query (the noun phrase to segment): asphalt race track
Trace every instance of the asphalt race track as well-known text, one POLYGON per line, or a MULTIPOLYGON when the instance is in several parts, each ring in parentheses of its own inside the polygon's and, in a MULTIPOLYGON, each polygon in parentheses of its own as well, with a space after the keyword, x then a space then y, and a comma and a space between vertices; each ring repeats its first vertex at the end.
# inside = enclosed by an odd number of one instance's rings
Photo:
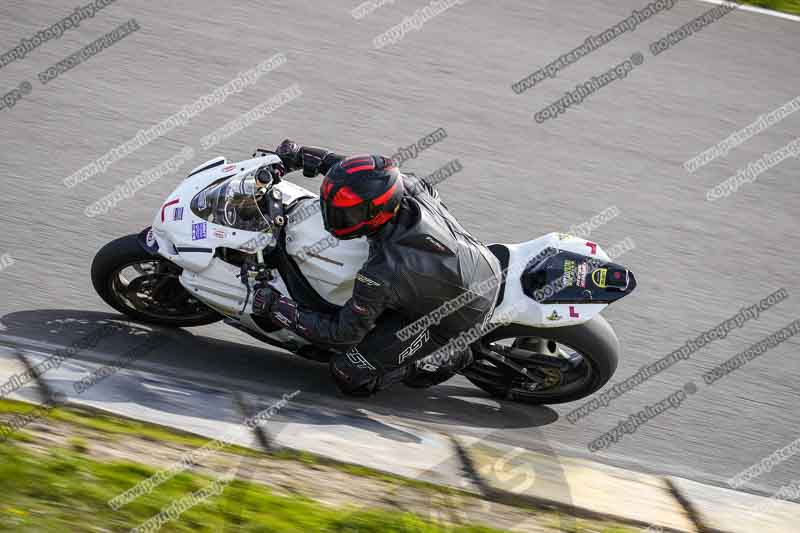
MULTIPOLYGON (((424 175, 457 158, 465 169, 438 186, 449 207, 477 236, 488 242, 519 242, 580 223, 615 205, 620 214, 588 237, 606 247, 630 237, 637 247, 619 260, 637 274, 637 292, 606 311, 625 351, 616 382, 782 287, 789 298, 574 425, 564 417, 577 404, 534 409, 501 401, 500 408, 475 415, 475 404, 489 399, 461 377, 422 393, 399 387, 363 404, 339 399, 325 367, 277 353, 221 324, 174 335, 176 350, 158 355, 160 363, 205 377, 211 385, 223 377, 241 381, 248 393, 267 394, 303 389, 303 405, 375 410, 424 425, 480 434, 514 445, 543 446, 613 464, 719 484, 800 436, 798 339, 790 339, 712 386, 704 385, 701 374, 800 316, 800 160, 790 157, 727 197, 708 203, 705 192, 756 159, 789 144, 800 129, 800 113, 793 114, 690 175, 682 163, 800 93, 800 22, 749 12, 734 12, 654 57, 648 45, 714 6, 692 0, 682 1, 520 95, 510 85, 646 5, 645 0, 554 2, 469 0, 450 8, 396 42, 376 51, 372 39, 426 4, 419 0, 397 0, 356 21, 351 15, 354 1, 233 2, 120 0, 0 70, 0 94, 29 82, 33 90, 0 113, 0 223, 0 251, 15 261, 0 272, 0 334, 66 344, 76 332, 63 332, 55 326, 77 321, 87 326, 111 312, 90 287, 89 266, 95 252, 109 240, 145 228, 182 175, 216 154, 242 160, 257 146, 272 147, 286 137, 347 152, 393 152, 441 127, 449 136, 403 166, 424 175), (276 53, 286 54, 287 62, 255 83, 71 189, 62 181, 73 172, 276 53), (195 148, 195 159, 100 216, 88 218, 83 210, 132 176, 173 156, 186 145, 195 148), (679 409, 666 412, 603 452, 590 453, 587 444, 635 412, 666 397, 691 380, 699 389, 679 409), (538 124, 533 115, 578 85, 637 53, 643 53, 643 63, 556 118, 538 124), (200 138, 296 83, 303 95, 208 151, 201 149, 200 138), (140 29, 44 85, 36 75, 133 17, 140 29)), ((0 53, 75 10, 75 1, 7 0, 0 5, 0 53)), ((793 457, 756 481, 753 490, 771 491, 800 477, 800 457, 793 457)), ((105 347, 119 352, 138 341, 131 335, 105 347)), ((315 190, 319 180, 293 180, 315 190)))

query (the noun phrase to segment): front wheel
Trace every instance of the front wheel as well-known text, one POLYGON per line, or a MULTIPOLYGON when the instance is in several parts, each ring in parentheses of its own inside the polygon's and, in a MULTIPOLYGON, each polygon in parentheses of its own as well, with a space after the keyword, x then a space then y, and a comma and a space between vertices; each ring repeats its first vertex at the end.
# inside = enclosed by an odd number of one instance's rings
POLYGON ((125 315, 143 322, 172 327, 189 327, 211 324, 222 319, 221 315, 193 297, 179 282, 181 269, 164 258, 152 255, 143 249, 136 235, 129 235, 110 242, 97 252, 91 267, 92 283, 99 296, 109 305, 125 315))
POLYGON ((618 340, 612 328, 601 315, 583 324, 559 328, 536 328, 518 325, 511 325, 496 329, 472 347, 476 362, 460 372, 477 386, 493 396, 535 405, 564 403, 578 400, 595 392, 608 382, 616 370, 620 348, 618 340))

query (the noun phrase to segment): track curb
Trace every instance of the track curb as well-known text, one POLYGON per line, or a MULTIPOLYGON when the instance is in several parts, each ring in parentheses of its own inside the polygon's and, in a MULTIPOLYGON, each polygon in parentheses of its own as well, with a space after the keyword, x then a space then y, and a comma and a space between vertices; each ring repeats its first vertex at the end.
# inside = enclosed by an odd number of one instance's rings
MULTIPOLYGON (((446 482, 424 479, 425 483, 483 498, 487 501, 517 507, 562 512, 571 517, 595 520, 608 520, 631 526, 644 528, 655 526, 673 533, 745 533, 735 520, 743 511, 768 498, 670 477, 648 475, 574 457, 546 456, 534 451, 515 448, 514 457, 523 456, 525 467, 534 466, 537 477, 551 470, 564 469, 566 473, 557 486, 544 480, 535 484, 536 491, 510 490, 486 473, 485 449, 495 449, 493 460, 512 447, 471 437, 440 433, 441 442, 450 447, 462 483, 460 488, 454 486, 452 479, 446 482), (627 497, 634 512, 602 497, 609 494, 622 501, 627 497), (587 484, 598 494, 598 498, 587 497, 587 484), (719 524, 730 524, 733 516, 734 527, 718 527, 719 524), (735 495, 738 501, 729 503, 730 495, 735 495), (566 489, 566 497, 557 498, 566 489)), ((253 427, 258 444, 255 449, 271 454, 282 451, 307 453, 332 464, 359 465, 357 461, 345 460, 307 447, 302 444, 287 446, 271 436, 268 422, 253 427)), ((33 377, 39 400, 45 404, 57 395, 42 376, 33 371, 34 367, 22 348, 16 347, 12 354, 33 377)), ((110 413, 116 416, 153 423, 145 419, 65 399, 57 404, 98 413, 110 413)), ((366 467, 412 481, 417 478, 397 472, 405 458, 393 454, 388 468, 366 467)), ((229 390, 233 403, 246 418, 252 415, 253 408, 241 393, 229 390)), ((782 501, 784 514, 797 515, 800 522, 800 505, 782 501)), ((162 424, 155 424, 185 433, 201 435, 190 429, 162 424)), ((796 530, 771 527, 770 533, 791 533, 796 530)), ((358 457, 358 442, 351 446, 351 457, 358 457)), ((434 465, 430 471, 434 472, 442 465, 434 465)), ((37 403, 31 399, 26 399, 26 403, 37 403)))

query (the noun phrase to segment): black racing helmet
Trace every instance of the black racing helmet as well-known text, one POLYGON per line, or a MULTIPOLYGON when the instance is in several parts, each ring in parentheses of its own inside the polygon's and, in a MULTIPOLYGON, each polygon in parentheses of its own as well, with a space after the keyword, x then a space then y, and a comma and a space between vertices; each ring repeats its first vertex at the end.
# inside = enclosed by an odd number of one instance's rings
POLYGON ((394 217, 399 207, 404 191, 402 175, 393 160, 379 155, 360 155, 347 158, 330 168, 320 187, 320 202, 325 229, 341 241, 369 235, 376 232, 394 217))

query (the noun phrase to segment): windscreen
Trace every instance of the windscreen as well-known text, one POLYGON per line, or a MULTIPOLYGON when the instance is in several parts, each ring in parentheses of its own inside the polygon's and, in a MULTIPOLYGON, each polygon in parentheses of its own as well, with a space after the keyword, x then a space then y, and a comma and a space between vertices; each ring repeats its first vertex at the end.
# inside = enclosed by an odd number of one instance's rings
POLYGON ((211 185, 197 194, 191 203, 191 209, 198 216, 209 222, 241 230, 258 232, 269 229, 272 225, 270 221, 262 212, 259 202, 263 199, 266 189, 257 187, 255 177, 250 173, 245 175, 234 176, 211 185))

